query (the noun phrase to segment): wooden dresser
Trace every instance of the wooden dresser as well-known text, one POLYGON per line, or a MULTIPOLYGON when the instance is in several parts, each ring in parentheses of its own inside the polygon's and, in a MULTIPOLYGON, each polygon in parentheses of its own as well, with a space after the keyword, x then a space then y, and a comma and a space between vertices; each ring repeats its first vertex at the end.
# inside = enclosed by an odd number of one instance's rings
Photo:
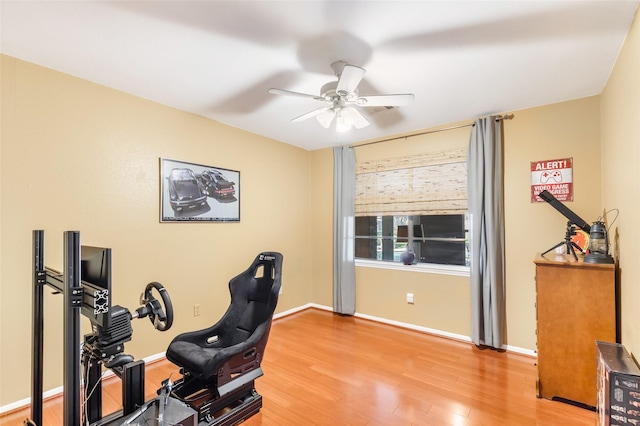
POLYGON ((615 265, 609 264, 584 264, 581 258, 576 262, 572 256, 548 254, 543 257, 539 255, 535 258, 536 274, 537 350, 538 354, 538 396, 547 399, 559 398, 595 407, 596 403, 596 381, 597 359, 596 340, 616 343, 616 310, 615 265))

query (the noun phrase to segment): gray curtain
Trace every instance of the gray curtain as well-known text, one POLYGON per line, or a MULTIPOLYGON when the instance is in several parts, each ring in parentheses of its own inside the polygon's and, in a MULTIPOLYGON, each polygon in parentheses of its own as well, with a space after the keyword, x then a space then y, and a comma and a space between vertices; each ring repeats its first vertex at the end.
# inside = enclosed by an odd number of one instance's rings
POLYGON ((334 147, 334 214, 333 227, 334 231, 333 270, 333 308, 336 313, 351 315, 355 314, 355 291, 354 232, 355 222, 354 218, 355 204, 355 153, 351 147, 334 147))
POLYGON ((477 120, 472 128, 468 156, 468 209, 470 218, 471 322, 471 339, 477 345, 501 348, 504 342, 505 332, 505 289, 504 244, 503 121, 498 117, 492 116, 477 120))

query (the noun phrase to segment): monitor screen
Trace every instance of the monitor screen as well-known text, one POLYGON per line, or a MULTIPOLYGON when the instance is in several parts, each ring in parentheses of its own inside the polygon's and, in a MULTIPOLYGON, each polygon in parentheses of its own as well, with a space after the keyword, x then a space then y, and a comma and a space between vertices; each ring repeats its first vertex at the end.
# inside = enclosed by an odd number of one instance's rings
POLYGON ((81 310, 82 314, 89 318, 93 324, 97 325, 103 328, 109 327, 110 318, 111 296, 111 248, 105 248, 86 246, 81 246, 81 280, 84 288, 83 301, 81 310))

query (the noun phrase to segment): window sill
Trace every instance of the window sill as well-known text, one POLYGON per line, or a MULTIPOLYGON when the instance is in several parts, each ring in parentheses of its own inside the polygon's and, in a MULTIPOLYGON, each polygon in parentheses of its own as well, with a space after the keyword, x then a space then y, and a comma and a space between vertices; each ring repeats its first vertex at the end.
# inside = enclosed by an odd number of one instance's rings
POLYGON ((470 277, 470 270, 468 266, 447 265, 420 263, 422 264, 405 265, 399 262, 382 261, 362 259, 355 259, 355 266, 360 267, 376 268, 392 270, 409 271, 424 273, 448 275, 470 277))

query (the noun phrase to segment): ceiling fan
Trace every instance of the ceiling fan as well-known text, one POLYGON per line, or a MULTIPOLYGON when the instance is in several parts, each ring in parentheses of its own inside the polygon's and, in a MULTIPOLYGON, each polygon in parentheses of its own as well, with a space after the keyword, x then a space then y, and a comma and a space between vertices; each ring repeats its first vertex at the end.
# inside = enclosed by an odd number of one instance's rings
POLYGON ((326 105, 292 119, 293 122, 299 122, 314 117, 325 129, 329 127, 336 116, 336 131, 340 132, 348 130, 353 127, 360 130, 370 124, 362 113, 360 108, 371 107, 389 107, 409 105, 414 101, 414 94, 396 94, 359 96, 358 86, 367 71, 363 68, 349 64, 343 61, 336 61, 331 66, 339 80, 323 84, 319 95, 314 95, 274 88, 269 89, 269 93, 273 94, 309 98, 325 103, 326 105))

